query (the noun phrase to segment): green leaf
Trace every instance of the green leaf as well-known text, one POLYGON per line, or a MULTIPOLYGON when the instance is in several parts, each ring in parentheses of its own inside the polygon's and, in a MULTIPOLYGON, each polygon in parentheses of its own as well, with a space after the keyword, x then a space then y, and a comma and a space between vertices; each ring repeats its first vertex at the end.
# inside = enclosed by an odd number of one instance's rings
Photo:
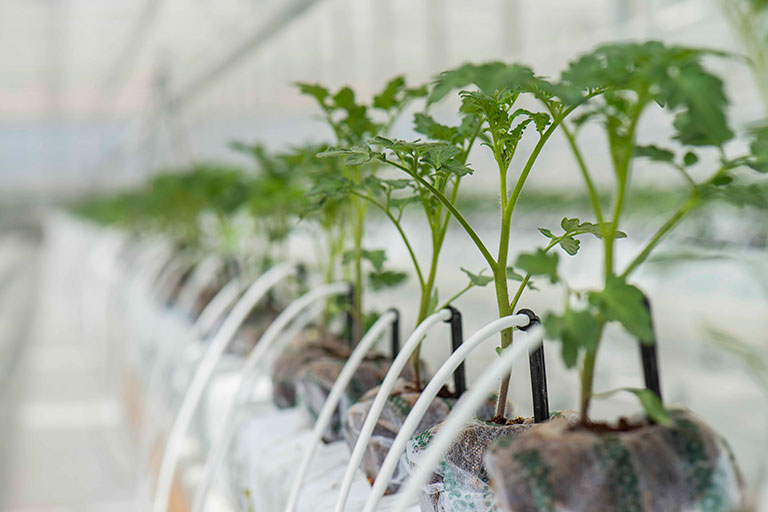
POLYGON ((474 286, 483 287, 485 286, 494 280, 492 276, 488 276, 482 275, 482 271, 477 274, 471 272, 464 268, 460 269, 469 277, 470 283, 474 286))
POLYGON ((522 282, 524 280, 524 276, 520 274, 513 269, 515 268, 510 266, 506 268, 506 276, 508 280, 518 281, 522 282))
POLYGON ((328 89, 318 84, 300 83, 296 83, 301 93, 315 98, 321 106, 324 106, 326 98, 328 97, 330 93, 328 89))
POLYGON ((544 327, 548 337, 562 341, 562 355, 564 363, 568 368, 574 367, 578 360, 578 355, 581 350, 595 351, 600 333, 600 324, 593 314, 584 310, 573 310, 569 309, 561 316, 549 313, 544 320, 544 327))
POLYGON ((484 93, 490 95, 499 91, 530 92, 545 96, 550 84, 535 76, 530 68, 517 64, 510 65, 499 62, 491 62, 483 64, 464 64, 458 68, 441 73, 435 81, 427 103, 435 103, 447 95, 451 90, 460 89, 472 84, 476 85, 484 93))
POLYGON ((385 86, 381 93, 374 96, 373 101, 373 106, 378 109, 387 110, 397 106, 399 104, 398 97, 398 93, 405 88, 405 78, 401 75, 390 80, 385 86))
POLYGON ((515 266, 532 275, 547 275, 552 283, 556 283, 558 280, 557 271, 558 257, 557 253, 548 253, 538 248, 535 253, 523 253, 518 256, 515 266))
POLYGON ((636 287, 627 283, 620 277, 612 276, 607 279, 604 290, 599 292, 590 292, 588 298, 589 302, 596 307, 608 321, 616 321, 622 324, 625 329, 644 343, 652 343, 654 338, 649 310, 646 306, 643 293, 636 287))
POLYGON ((750 145, 750 149, 753 158, 747 163, 749 167, 761 173, 768 173, 768 124, 751 129, 750 134, 753 139, 750 145))
POLYGON ((697 155, 693 152, 690 151, 685 154, 683 158, 683 162, 686 167, 689 167, 696 164, 697 163, 699 159, 697 155))
POLYGON ((382 249, 371 250, 361 249, 352 249, 345 252, 342 257, 342 264, 345 265, 355 260, 358 256, 370 262, 373 266, 376 272, 382 272, 384 264, 386 260, 386 252, 382 249))
POLYGON ((654 422, 663 426, 670 426, 675 424, 668 411, 664 407, 660 399, 656 393, 648 389, 640 388, 622 388, 604 393, 597 393, 593 396, 602 397, 609 396, 617 392, 622 391, 629 392, 635 395, 648 416, 654 422))
POLYGON ((635 156, 648 158, 653 161, 664 162, 670 162, 674 161, 675 154, 671 151, 654 145, 646 145, 642 146, 638 145, 635 148, 635 156))
POLYGON ((549 229, 543 228, 538 228, 538 231, 546 237, 550 239, 552 239, 556 238, 556 236, 552 234, 552 233, 549 229))
POLYGON ((441 124, 435 121, 431 116, 420 113, 414 114, 414 128, 417 133, 420 133, 428 137, 433 140, 437 140, 449 142, 453 142, 458 135, 458 128, 441 124))
POLYGON ((561 220, 561 226, 563 230, 567 233, 575 231, 579 227, 580 223, 579 218, 570 219, 566 217, 561 220))
POLYGON ((559 244, 566 253, 572 256, 576 254, 579 250, 580 244, 579 240, 569 236, 564 238, 560 240, 559 244))
POLYGON ((343 157, 343 164, 351 166, 355 166, 364 164, 372 160, 377 154, 369 148, 365 146, 360 147, 344 148, 332 148, 321 152, 317 154, 317 157, 322 158, 326 158, 343 157))
POLYGON ((456 157, 460 153, 459 149, 452 145, 446 144, 439 144, 429 148, 425 151, 424 161, 433 167, 438 170, 444 165, 456 157))
POLYGON ((407 279, 407 273, 388 270, 380 270, 378 271, 371 271, 368 276, 370 286, 375 291, 400 285, 407 279))

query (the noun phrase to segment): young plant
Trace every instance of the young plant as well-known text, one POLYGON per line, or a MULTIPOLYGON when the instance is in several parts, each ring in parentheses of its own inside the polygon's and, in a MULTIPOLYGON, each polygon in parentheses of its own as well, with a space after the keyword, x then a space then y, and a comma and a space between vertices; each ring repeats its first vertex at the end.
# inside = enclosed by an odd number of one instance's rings
MULTIPOLYGON (((451 215, 446 209, 420 181, 412 178, 400 179, 384 179, 370 174, 358 184, 346 179, 339 181, 336 193, 360 198, 380 210, 396 229, 408 252, 419 284, 420 295, 416 326, 438 308, 438 294, 435 286, 439 257, 444 241, 451 215), (431 251, 427 265, 419 261, 410 238, 404 228, 402 221, 405 209, 411 203, 419 204, 430 233, 431 251)), ((419 113, 414 118, 416 130, 431 138, 434 142, 407 142, 378 135, 369 140, 366 146, 331 149, 320 154, 321 157, 343 157, 346 165, 360 165, 373 161, 378 161, 408 168, 412 174, 419 176, 433 188, 455 203, 461 178, 472 170, 466 167, 467 157, 480 131, 480 125, 476 116, 467 114, 459 126, 448 126, 440 124, 427 114, 419 113)), ((420 346, 414 351, 411 362, 416 385, 421 386, 420 369, 420 346)), ((480 276, 473 276, 471 283, 448 301, 447 305, 469 289, 480 276)), ((394 276, 381 274, 372 283, 375 289, 378 281, 390 281, 394 276)))
MULTIPOLYGON (((741 185, 742 178, 736 168, 750 167, 765 173, 766 132, 756 132, 751 154, 728 157, 723 145, 734 136, 726 117, 727 102, 721 80, 703 66, 702 60, 713 52, 648 42, 604 45, 571 63, 556 88, 568 105, 581 105, 579 115, 561 126, 587 188, 597 224, 589 224, 589 230, 600 238, 603 246, 603 289, 575 292, 567 286, 564 313, 547 315, 545 325, 548 335, 561 341, 563 359, 568 367, 580 366, 581 391, 580 408, 582 420, 588 423, 596 359, 606 323, 619 323, 629 333, 644 343, 653 342, 650 314, 643 294, 629 279, 666 235, 694 209, 711 199, 724 196, 749 198, 751 185, 741 185), (645 158, 669 167, 682 179, 690 193, 679 202, 675 211, 655 232, 640 251, 622 268, 616 268, 615 241, 625 235, 619 231, 631 182, 634 160, 645 158), (594 122, 604 130, 614 178, 611 205, 606 205, 600 200, 588 159, 578 140, 579 129, 588 122, 594 122), (638 127, 646 112, 661 109, 672 115, 674 135, 668 140, 671 148, 639 143, 638 127), (712 165, 699 157, 707 150, 716 162, 712 165)), ((666 416, 656 396, 644 390, 629 389, 637 394, 650 416, 662 423, 666 416)), ((552 281, 564 281, 553 266, 546 272, 552 281)), ((533 258, 543 262, 543 256, 523 255, 533 258)), ((577 220, 563 222, 573 227, 577 220)))
MULTIPOLYGON (((446 217, 435 217, 447 223, 447 214, 455 217, 477 247, 491 269, 491 276, 484 276, 464 270, 470 278, 470 285, 482 286, 492 281, 495 285, 498 313, 500 317, 512 314, 524 289, 531 286, 530 277, 537 267, 527 268, 525 260, 521 269, 528 275, 521 275, 508 265, 511 219, 524 185, 543 147, 560 124, 577 106, 566 104, 557 97, 551 85, 524 66, 490 63, 481 65, 468 64, 440 75, 428 97, 428 105, 440 100, 452 90, 475 84, 478 90, 461 92, 464 121, 459 127, 442 126, 426 116, 417 119, 417 128, 436 141, 432 143, 394 141, 380 137, 370 140, 370 147, 343 149, 350 161, 380 161, 398 169, 410 177, 427 212, 438 204, 447 212, 446 217), (500 226, 499 246, 494 255, 457 207, 455 192, 459 177, 472 173, 465 160, 476 136, 491 153, 496 163, 499 178, 500 226), (539 136, 535 146, 525 155, 519 172, 513 175, 510 169, 524 133, 530 125, 539 136), (531 96, 544 105, 547 112, 535 112, 516 106, 522 96, 531 96), (509 290, 508 280, 518 281, 518 287, 512 297, 509 290)), ((509 382, 508 375, 500 385, 496 410, 497 419, 504 418, 509 382)), ((508 329, 501 333, 500 351, 512 344, 513 330, 508 329)), ((432 232, 440 234, 443 225, 438 222, 432 232)), ((568 236, 575 236, 582 233, 573 232, 568 236)))
MULTIPOLYGON (((403 77, 397 77, 387 83, 380 93, 375 95, 370 106, 358 102, 352 88, 344 87, 333 93, 325 87, 315 84, 298 84, 301 92, 314 98, 322 111, 327 124, 334 134, 334 145, 340 147, 356 147, 364 144, 369 138, 381 133, 387 133, 407 105, 414 99, 426 94, 424 87, 408 88, 403 77)), ((373 266, 372 283, 389 284, 402 280, 404 276, 384 273, 383 264, 386 258, 383 250, 371 250, 363 248, 363 239, 368 202, 356 195, 349 195, 348 200, 339 202, 340 214, 349 218, 349 227, 351 231, 351 247, 345 247, 343 259, 345 264, 351 267, 351 278, 354 288, 352 310, 353 324, 353 339, 360 340, 364 323, 363 290, 365 279, 362 261, 367 260, 373 266)), ((319 197, 331 193, 338 199, 341 192, 350 183, 357 187, 370 177, 375 175, 378 169, 378 163, 369 159, 362 161, 346 158, 338 163, 338 174, 332 179, 324 179, 310 194, 319 197)))

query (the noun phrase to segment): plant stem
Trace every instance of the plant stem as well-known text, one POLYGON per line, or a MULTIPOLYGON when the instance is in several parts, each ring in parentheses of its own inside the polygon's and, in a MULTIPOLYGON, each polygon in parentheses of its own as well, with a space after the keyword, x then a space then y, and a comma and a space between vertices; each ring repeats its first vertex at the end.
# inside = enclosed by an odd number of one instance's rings
POLYGON ((457 220, 478 248, 489 265, 493 270, 496 266, 496 261, 480 238, 469 223, 450 201, 438 190, 420 176, 414 173, 408 168, 388 159, 388 163, 404 171, 417 181, 426 189, 436 197, 457 220))
POLYGON ((354 198, 354 207, 356 215, 353 229, 354 257, 353 280, 354 278, 353 309, 353 327, 352 338, 355 344, 359 341, 362 336, 363 306, 363 283, 364 281, 362 267, 362 240, 364 232, 365 208, 360 203, 359 198, 354 198))
POLYGON ((659 229, 652 237, 643 249, 632 261, 627 267, 622 274, 622 278, 627 278, 639 265, 645 261, 652 251, 665 235, 681 221, 686 214, 698 204, 700 197, 697 192, 689 198, 687 202, 672 215, 659 229))
POLYGON ((574 136, 564 122, 562 127, 570 146, 575 156, 589 193, 591 203, 598 222, 605 236, 605 231, 602 209, 600 205, 598 193, 587 167, 585 161, 581 152, 576 144, 574 136))

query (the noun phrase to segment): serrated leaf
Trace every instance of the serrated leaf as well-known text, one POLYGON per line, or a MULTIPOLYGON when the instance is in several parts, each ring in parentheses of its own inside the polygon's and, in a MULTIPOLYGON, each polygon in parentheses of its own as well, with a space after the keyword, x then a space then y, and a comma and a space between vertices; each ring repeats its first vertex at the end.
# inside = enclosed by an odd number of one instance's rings
POLYGON ((650 343, 654 341, 654 337, 649 310, 646 305, 643 293, 636 287, 627 283, 620 277, 612 276, 607 279, 605 287, 601 292, 589 292, 588 301, 599 310, 606 320, 619 322, 628 332, 636 337, 643 343, 650 343))
POLYGON ((384 110, 388 110, 398 105, 398 101, 397 97, 399 92, 405 88, 405 80, 402 75, 391 79, 380 93, 374 96, 373 101, 373 107, 384 110))
POLYGON ((561 316, 549 313, 544 320, 544 326, 547 336, 562 341, 561 352, 564 364, 569 368, 574 367, 578 360, 579 352, 583 350, 590 352, 595 351, 600 333, 600 324, 593 314, 584 310, 573 310, 569 309, 561 316))
POLYGON ((452 90, 461 89, 471 84, 475 85, 486 94, 492 94, 498 91, 509 90, 519 92, 530 92, 543 96, 547 96, 547 92, 550 87, 548 83, 534 75, 530 68, 517 64, 510 65, 499 62, 491 62, 483 64, 464 64, 458 68, 441 73, 435 81, 428 99, 428 103, 435 103, 444 97, 452 90))
POLYGON ((544 275, 549 277, 551 283, 556 283, 558 280, 557 271, 558 257, 557 253, 548 253, 538 248, 535 253, 523 253, 518 256, 515 266, 532 275, 544 275))
POLYGON ((407 273, 388 270, 381 270, 379 271, 371 271, 368 276, 368 281, 372 289, 376 291, 397 286, 403 283, 407 278, 407 273))
POLYGON ((447 144, 437 144, 425 150, 423 160, 436 169, 440 169, 444 165, 453 159, 460 152, 459 149, 454 146, 447 144))
POLYGON ((574 238, 569 236, 564 238, 560 240, 559 244, 566 253, 572 256, 577 254, 580 246, 580 242, 574 238))
POLYGON ((670 162, 674 161, 675 154, 671 151, 654 145, 645 145, 643 146, 639 145, 635 147, 635 156, 648 158, 653 161, 664 162, 670 162))
POLYGON ((417 133, 420 133, 428 137, 433 140, 437 140, 449 142, 453 142, 458 135, 458 128, 441 124, 435 121, 431 116, 421 113, 414 114, 414 128, 417 133))
POLYGON ((307 95, 314 97, 321 105, 325 105, 325 101, 330 93, 328 89, 318 84, 300 83, 296 83, 301 93, 307 95))
POLYGON ((579 218, 574 218, 570 219, 566 217, 561 220, 561 226, 563 230, 567 233, 574 231, 579 227, 580 223, 579 218))
POLYGON ((355 147, 353 148, 332 148, 321 152, 317 154, 317 158, 327 158, 342 157, 345 165, 355 166, 364 164, 372 160, 375 154, 367 147, 355 147))
POLYGON ((464 268, 459 269, 464 272, 469 278, 470 282, 473 286, 483 287, 485 286, 494 280, 492 276, 486 276, 481 273, 476 274, 471 272, 464 268))

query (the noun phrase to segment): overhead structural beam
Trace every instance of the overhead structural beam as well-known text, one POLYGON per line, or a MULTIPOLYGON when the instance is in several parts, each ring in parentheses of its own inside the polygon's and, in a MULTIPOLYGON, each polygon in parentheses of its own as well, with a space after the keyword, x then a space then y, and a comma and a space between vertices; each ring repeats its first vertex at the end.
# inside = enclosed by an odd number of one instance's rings
POLYGON ((162 4, 164 0, 145 0, 143 5, 127 39, 113 62, 113 66, 105 76, 101 92, 101 99, 106 100, 120 93, 122 85, 126 83, 125 77, 129 75, 137 59, 143 44, 147 41, 149 32, 153 25, 162 4))
POLYGON ((258 47, 276 35, 302 13, 320 0, 295 0, 289 3, 258 30, 246 36, 243 41, 236 45, 233 49, 178 89, 177 93, 171 93, 170 98, 172 107, 177 108, 200 92, 217 79, 220 75, 236 65, 258 47))

